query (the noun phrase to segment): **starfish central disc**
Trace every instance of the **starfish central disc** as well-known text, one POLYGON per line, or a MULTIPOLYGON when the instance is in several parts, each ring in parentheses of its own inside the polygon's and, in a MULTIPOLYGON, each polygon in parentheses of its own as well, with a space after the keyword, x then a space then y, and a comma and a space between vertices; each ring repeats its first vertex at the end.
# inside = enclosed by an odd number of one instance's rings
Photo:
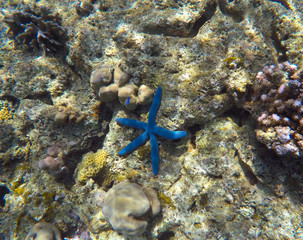
POLYGON ((188 134, 184 131, 173 131, 157 126, 155 120, 161 103, 162 93, 162 88, 159 86, 156 92, 150 109, 147 123, 132 119, 122 118, 116 118, 115 121, 123 125, 134 128, 138 128, 144 130, 144 132, 119 152, 119 156, 127 154, 135 150, 142 145, 145 144, 149 137, 150 140, 151 152, 152 166, 154 175, 158 174, 159 164, 159 152, 157 136, 160 136, 164 138, 173 140, 181 138, 186 136, 188 134))

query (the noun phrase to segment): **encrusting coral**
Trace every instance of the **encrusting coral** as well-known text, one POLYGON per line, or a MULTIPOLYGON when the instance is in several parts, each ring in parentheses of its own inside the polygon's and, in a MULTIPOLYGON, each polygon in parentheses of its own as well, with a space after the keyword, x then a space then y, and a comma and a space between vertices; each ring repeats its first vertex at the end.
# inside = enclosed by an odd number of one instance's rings
POLYGON ((105 196, 102 211, 104 215, 110 223, 114 230, 126 236, 140 235, 144 232, 148 224, 147 219, 148 216, 155 216, 159 213, 161 209, 159 200, 156 192, 152 189, 143 189, 138 185, 134 183, 123 182, 116 185, 107 192, 105 196))
POLYGON ((96 153, 90 152, 84 155, 75 172, 76 174, 76 180, 82 183, 85 183, 89 178, 93 178, 97 176, 97 175, 103 168, 105 164, 107 157, 107 152, 103 150, 99 149, 96 153))
POLYGON ((6 101, 0 100, 0 121, 4 121, 2 122, 9 120, 13 118, 13 111, 10 107, 8 102, 6 101))
POLYGON ((295 156, 301 156, 303 149, 303 107, 302 103, 303 97, 303 73, 297 70, 297 66, 288 62, 284 62, 276 66, 273 65, 264 67, 262 71, 257 74, 253 87, 253 93, 250 101, 247 101, 244 108, 250 112, 258 122, 258 128, 256 131, 257 139, 266 145, 268 149, 272 149, 279 155, 285 155, 290 153, 295 156))
POLYGON ((43 49, 44 53, 57 53, 65 55, 67 54, 66 47, 65 43, 67 38, 66 31, 61 25, 61 19, 58 14, 52 15, 48 9, 44 7, 36 7, 32 9, 30 7, 26 7, 21 11, 8 12, 5 16, 3 20, 9 27, 8 31, 17 42, 21 44, 25 44, 31 49, 43 49))

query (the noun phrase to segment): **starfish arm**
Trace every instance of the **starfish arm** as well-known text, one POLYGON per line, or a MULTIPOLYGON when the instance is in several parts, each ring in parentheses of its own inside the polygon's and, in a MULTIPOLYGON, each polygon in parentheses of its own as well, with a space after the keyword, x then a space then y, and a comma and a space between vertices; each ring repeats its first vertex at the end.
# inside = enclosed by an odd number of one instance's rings
POLYGON ((148 132, 146 131, 130 143, 124 148, 123 148, 119 153, 120 156, 126 154, 127 154, 133 151, 142 145, 147 141, 148 137, 148 132))
POLYGON ((148 121, 148 125, 154 125, 155 123, 156 118, 157 114, 158 111, 161 103, 162 92, 162 88, 160 87, 159 86, 155 94, 151 107, 149 111, 148 121))
POLYGON ((152 166, 154 175, 157 175, 159 167, 159 150, 157 137, 152 133, 150 133, 150 140, 151 152, 152 166))
POLYGON ((157 126, 156 125, 153 129, 153 132, 158 135, 164 138, 173 140, 181 138, 186 136, 188 134, 184 131, 171 131, 167 129, 157 126))
POLYGON ((147 129, 147 123, 132 119, 122 118, 117 118, 114 120, 120 124, 130 127, 143 129, 147 129))

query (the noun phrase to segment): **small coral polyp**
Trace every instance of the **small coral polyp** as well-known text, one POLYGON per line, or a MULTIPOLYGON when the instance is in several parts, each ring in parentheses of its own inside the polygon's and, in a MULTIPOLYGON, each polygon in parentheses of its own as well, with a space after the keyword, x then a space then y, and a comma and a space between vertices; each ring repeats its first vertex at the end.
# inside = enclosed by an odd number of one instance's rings
POLYGON ((253 93, 250 101, 245 103, 244 108, 250 112, 258 122, 258 127, 256 130, 257 139, 266 145, 268 149, 273 149, 279 156, 290 154, 294 156, 302 156, 303 152, 303 107, 302 103, 303 99, 303 72, 297 70, 297 66, 288 62, 278 64, 276 67, 275 65, 265 66, 262 71, 257 74, 253 87, 253 93))

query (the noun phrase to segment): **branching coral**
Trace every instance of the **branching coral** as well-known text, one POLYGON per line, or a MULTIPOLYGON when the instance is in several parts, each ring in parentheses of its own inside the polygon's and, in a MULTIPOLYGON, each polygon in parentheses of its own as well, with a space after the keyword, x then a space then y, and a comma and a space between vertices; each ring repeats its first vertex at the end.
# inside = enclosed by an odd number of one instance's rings
POLYGON ((21 44, 25 44, 31 49, 43 49, 44 53, 59 53, 65 55, 67 54, 66 47, 65 43, 67 38, 66 35, 66 31, 61 25, 61 20, 58 14, 52 15, 48 9, 44 7, 33 9, 27 7, 21 11, 17 11, 10 13, 6 14, 3 20, 9 27, 8 31, 17 42, 21 44))
POLYGON ((256 133, 258 140, 265 144, 269 149, 273 149, 278 155, 285 155, 290 153, 296 156, 301 156, 303 149, 303 107, 302 103, 303 99, 303 73, 297 70, 297 66, 289 63, 290 62, 285 62, 276 66, 273 65, 264 67, 263 71, 259 72, 256 77, 253 86, 253 92, 251 100, 247 102, 244 107, 254 116, 258 123, 258 128, 256 133))

